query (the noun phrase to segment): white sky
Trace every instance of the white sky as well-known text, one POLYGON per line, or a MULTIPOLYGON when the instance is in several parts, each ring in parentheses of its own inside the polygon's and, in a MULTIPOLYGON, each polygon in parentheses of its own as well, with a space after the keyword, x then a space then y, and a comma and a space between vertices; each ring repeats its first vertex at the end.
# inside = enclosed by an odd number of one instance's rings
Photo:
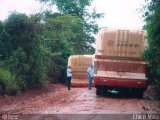
POLYGON ((96 6, 98 12, 102 12, 106 14, 105 15, 104 19, 103 19, 98 22, 101 27, 117 28, 130 29, 142 29, 142 27, 144 23, 141 17, 142 14, 138 12, 138 10, 136 9, 143 7, 141 6, 145 3, 144 0, 94 0, 94 2, 93 6, 96 6))
MULTIPOLYGON (((95 6, 97 10, 97 12, 100 12, 105 13, 105 17, 98 21, 99 26, 102 27, 116 28, 127 29, 142 29, 143 24, 144 24, 140 14, 137 10, 137 8, 141 8, 142 4, 144 4, 144 0, 93 0, 93 6, 95 6)), ((39 12, 41 10, 42 10, 43 5, 40 5, 38 1, 32 0, 0 0, 0 20, 3 20, 10 14, 8 13, 14 10, 15 10, 18 12, 25 13, 27 14, 39 12)))

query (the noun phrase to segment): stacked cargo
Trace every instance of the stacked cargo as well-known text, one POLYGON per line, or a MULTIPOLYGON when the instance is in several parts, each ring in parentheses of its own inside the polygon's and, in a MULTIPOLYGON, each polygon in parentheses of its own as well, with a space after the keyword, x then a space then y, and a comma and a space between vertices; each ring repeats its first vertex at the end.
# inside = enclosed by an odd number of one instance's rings
POLYGON ((101 29, 99 33, 97 38, 96 49, 96 55, 100 55, 114 57, 119 57, 136 58, 140 58, 140 55, 143 50, 144 50, 145 42, 145 33, 143 31, 133 30, 125 30, 107 29, 101 29))
POLYGON ((84 87, 88 86, 88 80, 87 71, 88 67, 92 64, 92 55, 73 55, 69 57, 68 62, 68 66, 71 66, 73 73, 72 79, 71 82, 73 87, 84 87))

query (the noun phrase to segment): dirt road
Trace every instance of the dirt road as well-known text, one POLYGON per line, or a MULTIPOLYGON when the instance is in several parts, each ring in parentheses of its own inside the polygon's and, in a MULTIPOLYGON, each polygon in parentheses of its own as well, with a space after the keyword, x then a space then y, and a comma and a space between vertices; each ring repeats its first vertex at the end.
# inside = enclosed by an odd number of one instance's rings
POLYGON ((69 92, 66 87, 66 86, 59 84, 49 84, 44 87, 44 88, 37 90, 24 92, 18 96, 12 96, 0 97, 0 114, 54 114, 110 114, 125 113, 129 114, 138 113, 160 113, 160 103, 158 95, 156 92, 156 87, 154 86, 149 86, 148 90, 145 92, 144 97, 143 99, 133 98, 135 97, 129 97, 114 95, 115 94, 100 96, 96 96, 94 87, 91 91, 86 88, 72 88, 69 92))

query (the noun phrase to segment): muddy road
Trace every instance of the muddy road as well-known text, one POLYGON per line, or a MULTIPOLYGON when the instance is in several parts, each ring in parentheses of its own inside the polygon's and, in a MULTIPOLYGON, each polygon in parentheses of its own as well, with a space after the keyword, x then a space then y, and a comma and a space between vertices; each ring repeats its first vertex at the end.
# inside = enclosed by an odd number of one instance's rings
POLYGON ((144 99, 140 99, 133 97, 118 96, 113 94, 109 95, 100 96, 96 96, 94 87, 91 91, 86 88, 73 88, 69 91, 68 91, 66 86, 59 84, 49 84, 45 86, 45 87, 38 90, 30 91, 25 92, 17 96, 12 96, 0 97, 0 114, 54 114, 108 114, 113 113, 111 114, 122 113, 132 113, 130 114, 137 113, 160 113, 160 103, 157 91, 157 88, 154 86, 149 86, 147 90, 144 95, 144 99))

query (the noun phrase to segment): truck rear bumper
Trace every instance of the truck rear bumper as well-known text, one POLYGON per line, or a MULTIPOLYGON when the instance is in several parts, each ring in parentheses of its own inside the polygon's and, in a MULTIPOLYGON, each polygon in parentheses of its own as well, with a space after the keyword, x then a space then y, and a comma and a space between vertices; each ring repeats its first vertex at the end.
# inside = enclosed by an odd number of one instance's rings
MULTIPOLYGON (((78 87, 76 88, 81 87, 88 87, 88 79, 87 78, 85 79, 75 79, 73 77, 71 81, 72 87, 78 87)), ((92 83, 92 87, 94 87, 94 80, 92 83)))
POLYGON ((116 78, 106 77, 94 76, 94 79, 95 87, 98 86, 114 87, 115 88, 137 88, 145 90, 147 87, 148 83, 146 79, 132 79, 116 78))

